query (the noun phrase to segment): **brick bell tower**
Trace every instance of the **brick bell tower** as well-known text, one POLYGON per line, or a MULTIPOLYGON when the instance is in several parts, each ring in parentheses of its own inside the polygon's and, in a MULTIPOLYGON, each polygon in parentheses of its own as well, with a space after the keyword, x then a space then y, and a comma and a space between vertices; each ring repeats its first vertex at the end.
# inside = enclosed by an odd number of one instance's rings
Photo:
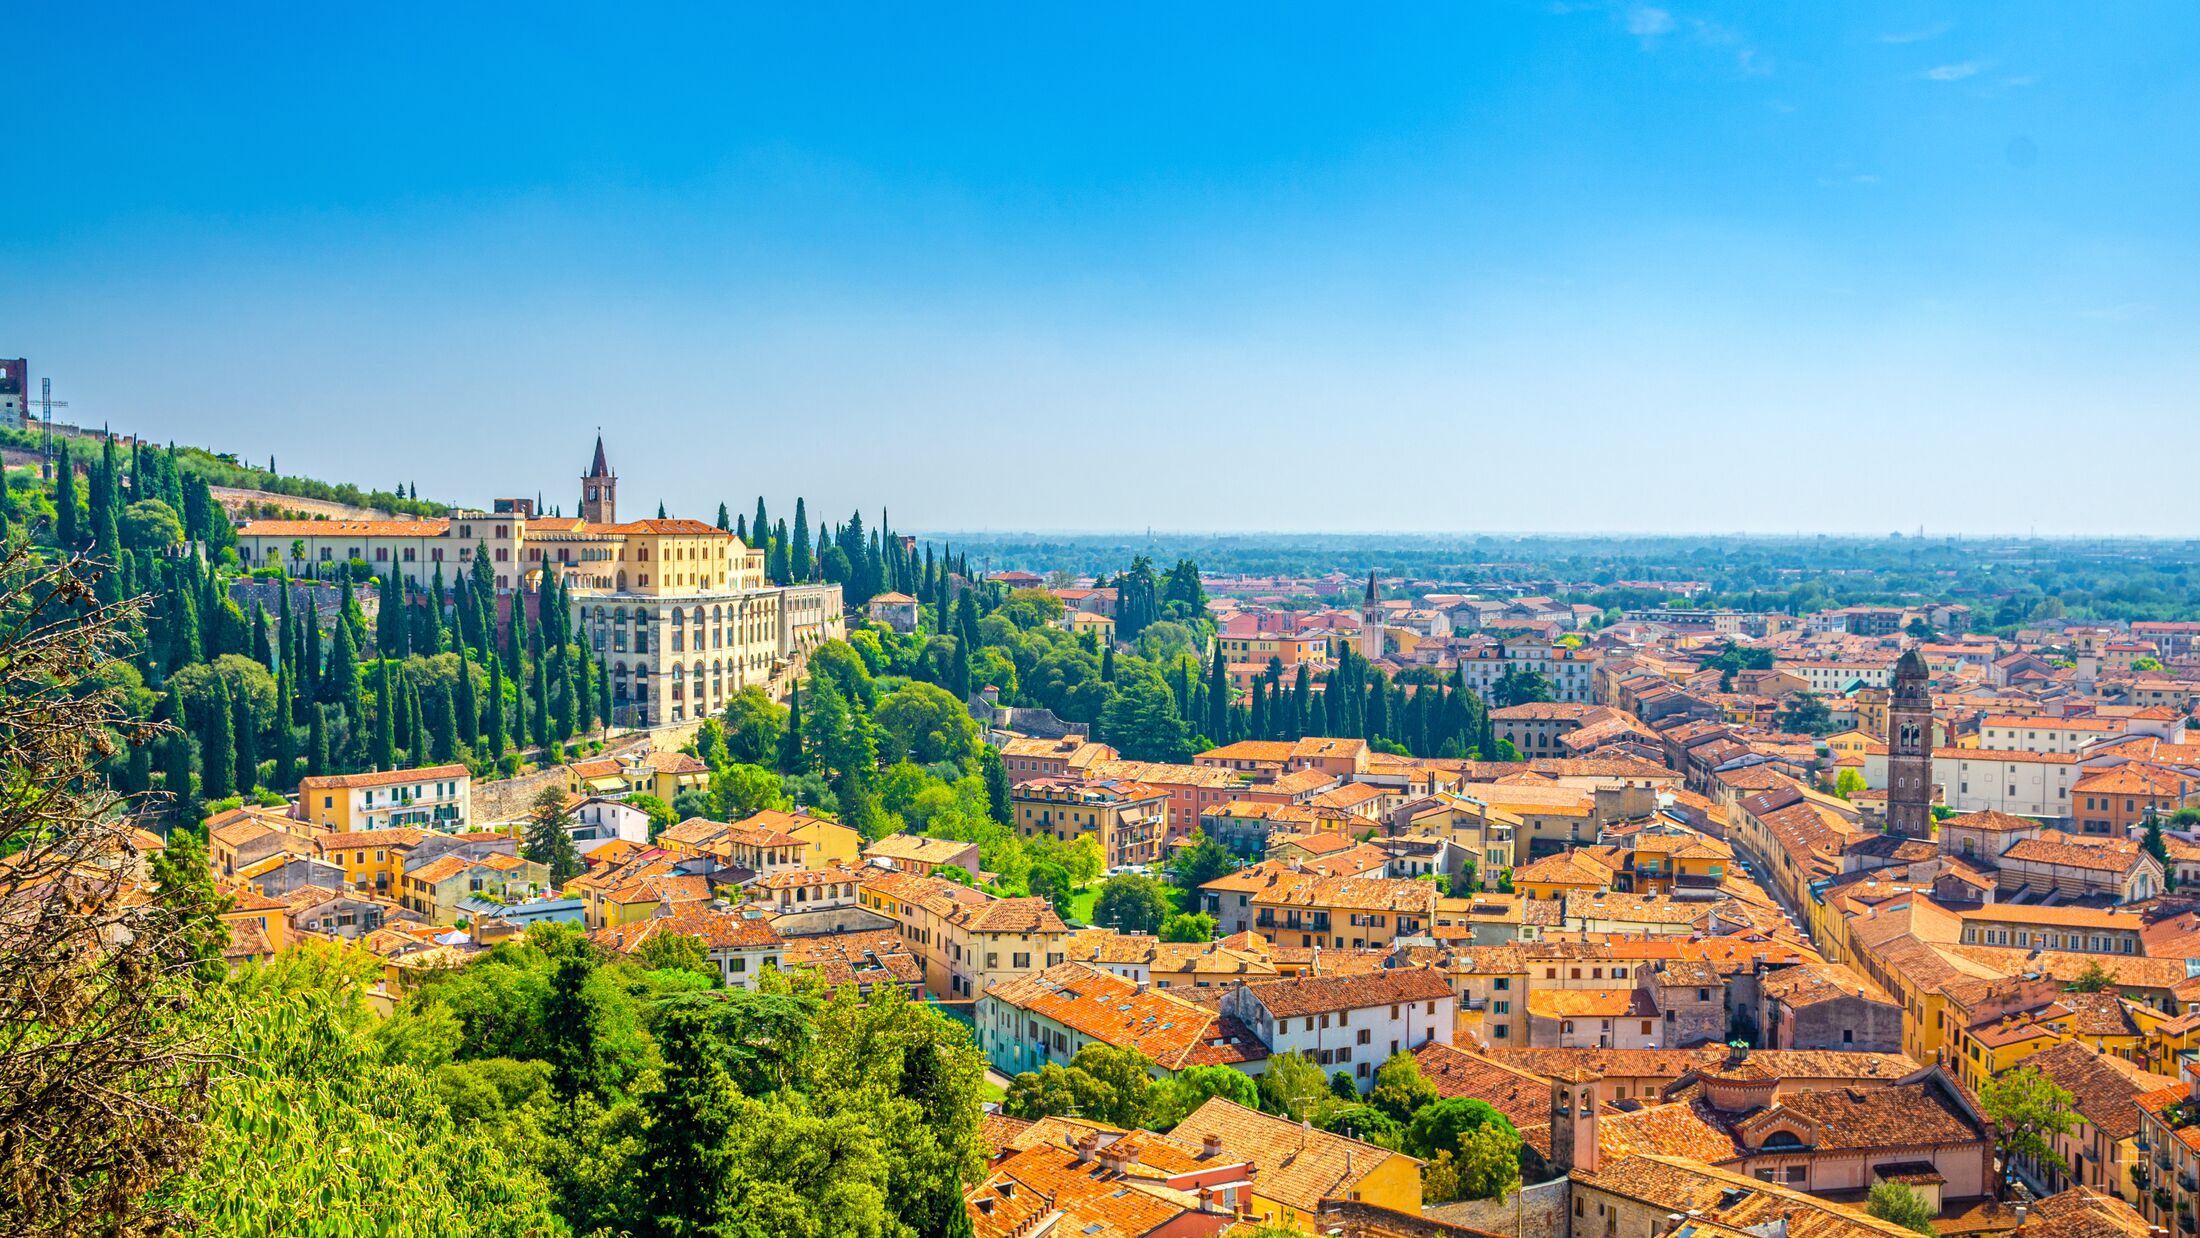
POLYGON ((1889 833, 1923 839, 1932 836, 1933 743, 1934 723, 1929 670, 1920 651, 1913 647, 1895 664, 1888 701, 1887 745, 1888 749, 1887 825, 1889 833))
POLYGON ((593 460, 589 471, 581 478, 581 500, 579 512, 582 519, 591 523, 616 524, 616 474, 608 466, 603 442, 600 433, 596 440, 593 460))

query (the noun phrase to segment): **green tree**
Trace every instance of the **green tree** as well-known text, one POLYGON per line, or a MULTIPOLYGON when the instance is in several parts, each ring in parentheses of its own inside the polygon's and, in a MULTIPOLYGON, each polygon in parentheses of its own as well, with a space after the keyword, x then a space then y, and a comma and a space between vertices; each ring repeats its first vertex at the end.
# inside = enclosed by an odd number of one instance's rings
POLYGON ((1181 889, 1189 892, 1235 869, 1238 862, 1223 845, 1198 830, 1174 852, 1168 862, 1171 879, 1181 889))
POLYGON ((752 1118, 725 1065, 726 1047, 709 1010, 692 1005, 673 1008, 661 1023, 658 1038, 664 1064, 657 1084, 641 1100, 642 1122, 634 1159, 637 1200, 631 1221, 634 1233, 686 1237, 713 1233, 734 1180, 734 1135, 744 1118, 752 1118))
POLYGON ((729 700, 722 714, 725 734, 725 750, 730 761, 762 766, 776 761, 788 719, 788 708, 775 703, 762 688, 750 686, 744 688, 729 700))
POLYGON ((1313 1119, 1316 1128, 1395 1150, 1403 1145, 1403 1128, 1383 1110, 1359 1101, 1356 1089, 1348 1102, 1325 1109, 1313 1119))
POLYGON ((1834 726, 1831 710, 1819 696, 1807 691, 1798 691, 1791 696, 1775 718, 1775 725, 1781 730, 1799 734, 1822 735, 1831 731, 1834 726))
POLYGON ((1448 1198, 1498 1198, 1519 1187, 1522 1141, 1512 1123, 1483 1102, 1466 1098, 1454 1098, 1426 1107, 1405 1132, 1404 1141, 1407 1148, 1435 1146, 1424 1158, 1442 1164, 1451 1176, 1448 1198), (1463 1114, 1466 1106, 1479 1106, 1488 1113, 1463 1114))
POLYGON ((2116 974, 2107 968, 2097 959, 2088 962, 2075 979, 2065 987, 2067 991, 2082 993, 2110 992, 2118 988, 2118 979, 2116 974))
POLYGON ((522 851, 524 857, 549 869, 549 885, 559 889, 585 869, 569 831, 570 816, 565 807, 566 791, 553 784, 539 792, 531 804, 522 851))
POLYGON ((1152 1084, 1146 1099, 1146 1121, 1152 1129, 1170 1129, 1209 1099, 1218 1096, 1250 1108, 1257 1108, 1259 1103, 1258 1088, 1253 1078, 1232 1067, 1216 1065, 1194 1065, 1152 1084))
POLYGON ((1014 821, 1011 803, 1011 788, 1004 761, 997 749, 987 745, 981 749, 980 762, 989 811, 994 821, 1004 826, 1013 826, 1014 821))
POLYGON ((2142 845, 2146 853, 2154 857, 2163 869, 2165 887, 2172 890, 2176 889, 2175 867, 2167 848, 2162 823, 2158 815, 2150 811, 2146 816, 2144 836, 2142 845))
POLYGON ((1170 913, 1171 905, 1160 883, 1153 878, 1134 874, 1122 874, 1108 879, 1102 886, 1094 902, 1093 917, 1095 924, 1126 933, 1154 933, 1170 913))
POLYGON ((624 802, 630 807, 642 810, 649 819, 650 836, 654 838, 661 830, 678 823, 679 817, 672 807, 654 794, 638 793, 627 796, 624 802))
POLYGON ((1851 799, 1857 792, 1867 789, 1867 784, 1861 773, 1853 768, 1844 768, 1838 773, 1834 787, 1834 793, 1843 800, 1851 799))
POLYGON ((1519 669, 1513 669, 1505 672, 1491 688, 1495 705, 1502 708, 1531 703, 1553 701, 1557 695, 1549 678, 1539 671, 1519 669))
POLYGON ((2053 1137, 2071 1130, 2073 1096, 2032 1067, 2021 1067, 1983 1081, 1978 1090, 1979 1107, 1996 1126, 1996 1136, 2005 1164, 2020 1157, 2040 1167, 2067 1173, 2068 1165, 2053 1146, 2053 1137))
POLYGON ((1217 925, 1216 919, 1212 915, 1196 912, 1180 912, 1170 916, 1162 924, 1158 934, 1161 940, 1169 942, 1192 943, 1213 941, 1217 925))
POLYGON ((1168 688, 1157 679, 1144 675, 1123 681, 1118 692, 1108 700, 1099 720, 1101 734, 1128 759, 1178 764, 1189 759, 1192 752, 1190 729, 1178 714, 1175 700, 1168 688))
POLYGON ((1263 1111, 1296 1121, 1307 1118, 1330 1098, 1327 1079, 1317 1064, 1302 1052, 1272 1057, 1257 1084, 1263 1111))
POLYGON ((704 976, 715 985, 722 982, 722 976, 718 968, 709 961, 707 944, 700 938, 689 934, 666 931, 651 933, 634 951, 634 957, 652 969, 681 969, 704 976))
POLYGON ((1140 1126, 1146 1119, 1152 1062, 1135 1052, 1095 1042, 1083 1046, 1067 1065, 1047 1062, 1039 1071, 1021 1073, 1014 1078, 1002 1105, 1013 1116, 1029 1118, 1074 1114, 1083 1118, 1128 1128, 1140 1126))
POLYGON ((728 766, 715 777, 709 790, 716 819, 729 822, 737 822, 764 811, 789 811, 794 805, 779 775, 760 765, 734 764, 728 766))
POLYGON ((459 1127, 424 1069, 399 1059, 373 1033, 376 1021, 364 998, 371 961, 320 943, 304 943, 210 991, 201 1017, 193 1020, 220 1055, 221 1069, 208 1072, 206 1119, 194 1133, 200 1158, 187 1171, 173 1174, 150 1200, 212 1234, 283 1234, 330 1238, 366 1233, 412 1235, 460 1232, 516 1238, 564 1230, 549 1208, 551 1192, 540 1174, 486 1129, 459 1127))
POLYGON ((200 786, 202 795, 209 800, 221 800, 235 794, 236 754, 233 731, 233 705, 226 683, 216 680, 212 696, 202 708, 199 730, 200 742, 200 786))
POLYGON ((1369 1101, 1401 1124, 1412 1123, 1419 1112, 1439 1099, 1437 1088, 1422 1075, 1416 1058, 1409 1052, 1401 1051, 1392 1055, 1376 1072, 1369 1101))
POLYGON ((961 701, 937 685, 913 681, 881 698, 873 714, 880 736, 880 758, 890 764, 905 759, 922 765, 940 762, 966 763, 976 754, 977 724, 961 701))
POLYGON ((1878 1182, 1871 1187, 1867 1197, 1866 1210, 1867 1214, 1925 1235, 1935 1235, 1937 1231, 1933 1223, 1938 1213, 1925 1198, 1905 1184, 1896 1182, 1878 1182))

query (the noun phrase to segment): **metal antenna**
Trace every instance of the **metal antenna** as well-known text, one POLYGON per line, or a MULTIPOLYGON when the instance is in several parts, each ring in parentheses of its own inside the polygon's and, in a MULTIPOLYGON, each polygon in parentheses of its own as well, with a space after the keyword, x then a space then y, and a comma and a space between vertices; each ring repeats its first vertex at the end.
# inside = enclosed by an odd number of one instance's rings
POLYGON ((65 408, 69 406, 67 401, 56 401, 51 398, 51 377, 43 377, 41 381, 41 397, 37 403, 43 413, 43 454, 42 475, 45 480, 52 480, 53 474, 52 410, 57 407, 65 408))

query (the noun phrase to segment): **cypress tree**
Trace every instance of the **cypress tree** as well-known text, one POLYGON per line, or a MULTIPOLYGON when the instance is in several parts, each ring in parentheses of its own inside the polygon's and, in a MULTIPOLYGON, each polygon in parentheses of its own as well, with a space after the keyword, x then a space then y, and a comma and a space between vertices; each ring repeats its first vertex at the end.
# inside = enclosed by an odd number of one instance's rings
POLYGON ((594 676, 590 666, 590 646, 585 637, 578 644, 579 656, 568 662, 567 690, 571 698, 575 734, 585 734, 593 727, 594 676))
POLYGON ((464 572, 455 577, 452 592, 453 598, 454 628, 467 644, 484 649, 488 647, 482 641, 477 607, 473 603, 468 577, 464 572))
POLYGON ((533 693, 534 703, 531 735, 534 742, 539 745, 546 745, 552 738, 550 727, 551 722, 546 660, 538 650, 533 667, 533 693))
POLYGON ((747 543, 752 549, 765 549, 767 553, 767 564, 769 563, 768 546, 771 526, 768 520, 764 499, 759 495, 754 516, 749 525, 754 540, 747 543))
POLYGON ((746 515, 735 517, 735 527, 734 532, 737 539, 747 548, 753 548, 753 544, 749 541, 746 515))
POLYGON ((309 728, 307 758, 307 776, 322 776, 330 771, 330 749, 323 708, 318 704, 309 703, 309 728))
POLYGON ((783 733, 778 759, 779 771, 791 776, 809 771, 802 733, 802 707, 799 681, 790 691, 787 727, 783 733))
POLYGON ((352 577, 347 564, 341 574, 338 613, 338 622, 350 628, 355 653, 363 648, 366 640, 363 610, 359 607, 355 596, 352 577))
POLYGON ((185 821, 195 821, 198 816, 198 797, 194 792, 193 777, 194 760, 191 740, 179 730, 170 735, 163 745, 163 764, 164 788, 172 798, 177 810, 185 821))
POLYGON ((271 784, 274 789, 285 790, 295 785, 297 774, 295 767, 297 757, 295 733, 291 722, 294 705, 292 698, 294 687, 287 664, 278 676, 278 704, 275 714, 274 725, 276 752, 271 784))
POLYGON ((132 797, 142 796, 151 787, 151 746, 143 743, 130 747, 122 777, 124 785, 123 790, 132 797))
POLYGON ((393 705, 388 661, 377 663, 376 686, 376 727, 370 759, 377 771, 394 769, 394 719, 392 715, 393 705))
MULTIPOLYGON (((455 760, 457 751, 456 745, 457 717, 451 693, 437 694, 437 704, 431 712, 430 725, 430 739, 432 759, 437 763, 447 763, 455 760)), ((466 669, 462 666, 461 671, 463 677, 466 669)))
POLYGON ((343 705, 354 724, 358 721, 355 702, 357 697, 357 651, 350 625, 339 617, 334 627, 333 642, 321 688, 321 699, 325 702, 343 705))
POLYGON ((232 727, 234 738, 236 787, 240 793, 249 794, 258 784, 258 752, 256 728, 247 695, 240 692, 233 700, 232 715, 232 727))
POLYGON ((201 661, 200 629, 194 591, 176 582, 170 593, 169 653, 166 669, 169 673, 201 661))
POLYGON ((461 634, 453 633, 459 635, 458 654, 458 673, 453 690, 455 697, 453 704, 457 727, 456 738, 470 748, 478 742, 480 715, 476 692, 471 677, 474 664, 470 659, 461 634))
POLYGON ((419 686, 410 675, 404 675, 401 681, 405 689, 409 729, 407 747, 407 755, 413 765, 425 765, 429 747, 428 724, 419 686))
POLYGON ((814 579, 814 570, 805 500, 798 496, 793 528, 791 558, 792 584, 814 579))
POLYGON ((1221 645, 1217 643, 1213 657, 1207 690, 1206 702, 1208 711, 1205 726, 1208 738, 1219 744, 1227 742, 1230 687, 1227 675, 1227 665, 1221 645))
POLYGON ((387 658, 403 656, 404 632, 404 613, 394 572, 386 572, 379 578, 377 591, 379 604, 376 626, 375 644, 378 656, 387 658))
POLYGON ((277 667, 268 627, 266 614, 262 605, 255 599, 252 615, 253 651, 252 657, 272 673, 277 667))
POLYGON ((299 669, 299 685, 301 697, 310 701, 325 699, 322 694, 326 690, 327 678, 317 605, 309 605, 299 619, 302 641, 302 656, 299 669))
MULTIPOLYGON (((510 616, 507 632, 505 659, 509 667, 509 673, 516 679, 521 678, 525 673, 524 651, 527 623, 523 593, 515 592, 510 597, 510 616)), ((524 738, 524 725, 514 727, 515 735, 524 738)))
POLYGON ((502 759, 506 748, 506 738, 503 711, 503 674, 500 661, 492 654, 487 658, 490 672, 489 697, 487 705, 487 717, 484 725, 485 737, 491 759, 502 759))
POLYGON ((78 546, 80 515, 76 482, 68 439, 62 438, 58 450, 55 481, 56 534, 59 545, 65 550, 73 550, 78 546))
POLYGON ((426 600, 426 621, 424 629, 427 638, 423 652, 431 655, 445 651, 450 644, 445 631, 443 612, 445 593, 445 584, 440 563, 435 566, 430 593, 426 600))
POLYGON ((235 793, 236 749, 232 727, 232 701, 226 683, 217 678, 213 695, 202 708, 200 735, 201 742, 200 783, 203 795, 209 800, 222 800, 235 793))
POLYGON ((959 699, 967 701, 974 690, 973 678, 968 641, 956 640, 955 652, 949 675, 949 686, 959 699))
POLYGON ((732 528, 730 521, 730 515, 726 504, 722 502, 718 505, 716 521, 716 527, 721 530, 731 532, 732 528))

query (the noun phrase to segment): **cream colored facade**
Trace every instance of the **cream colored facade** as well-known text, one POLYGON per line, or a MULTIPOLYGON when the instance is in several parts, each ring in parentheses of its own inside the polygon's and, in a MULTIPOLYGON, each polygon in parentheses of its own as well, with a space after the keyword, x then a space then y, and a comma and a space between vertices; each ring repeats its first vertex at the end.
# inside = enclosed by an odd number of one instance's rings
POLYGON ((247 567, 280 566, 294 575, 313 575, 357 559, 379 575, 395 574, 414 588, 431 588, 439 569, 446 587, 472 570, 477 555, 489 558, 498 592, 530 587, 553 564, 571 590, 575 629, 589 640, 609 673, 615 723, 643 727, 680 723, 712 715, 744 687, 770 685, 775 671, 820 642, 845 636, 840 585, 823 583, 776 587, 765 578, 765 552, 710 524, 677 518, 616 523, 607 496, 591 509, 603 520, 533 516, 525 503, 503 500, 497 513, 461 512, 440 519, 368 521, 252 521, 238 529, 238 553, 247 567))

